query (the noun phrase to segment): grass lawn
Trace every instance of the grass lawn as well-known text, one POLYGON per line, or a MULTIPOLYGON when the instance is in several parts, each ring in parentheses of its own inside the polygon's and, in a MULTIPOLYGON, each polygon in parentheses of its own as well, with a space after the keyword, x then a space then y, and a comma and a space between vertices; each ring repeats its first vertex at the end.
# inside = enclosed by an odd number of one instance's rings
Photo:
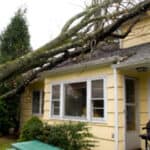
POLYGON ((0 150, 7 150, 5 149, 10 148, 11 143, 17 142, 15 141, 17 140, 9 137, 0 137, 0 150))

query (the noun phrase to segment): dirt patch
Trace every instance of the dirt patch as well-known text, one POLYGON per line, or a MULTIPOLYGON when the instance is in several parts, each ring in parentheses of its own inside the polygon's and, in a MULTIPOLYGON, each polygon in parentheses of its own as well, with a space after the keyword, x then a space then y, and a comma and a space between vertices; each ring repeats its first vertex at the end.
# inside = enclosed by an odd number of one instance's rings
POLYGON ((17 139, 12 136, 9 136, 5 137, 0 137, 0 150, 7 150, 5 149, 10 148, 11 144, 17 141, 17 139))

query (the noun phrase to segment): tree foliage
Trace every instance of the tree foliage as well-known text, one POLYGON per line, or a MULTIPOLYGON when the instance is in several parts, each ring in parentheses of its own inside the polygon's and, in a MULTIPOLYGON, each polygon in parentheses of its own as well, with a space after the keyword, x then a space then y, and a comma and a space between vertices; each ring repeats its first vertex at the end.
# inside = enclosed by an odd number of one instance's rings
POLYGON ((7 60, 11 60, 21 56, 28 53, 29 52, 31 47, 30 44, 30 38, 27 23, 25 16, 25 14, 26 10, 23 10, 19 9, 15 14, 15 15, 11 20, 11 21, 4 31, 3 32, 0 37, 0 48, 1 56, 0 58, 1 62, 6 62, 7 60))
POLYGON ((117 39, 121 38, 125 38, 131 31, 133 27, 140 19, 150 8, 150 0, 133 0, 117 0, 101 0, 101 3, 95 3, 90 6, 86 7, 86 9, 74 16, 66 22, 60 33, 57 37, 46 44, 39 48, 35 51, 29 53, 10 62, 6 62, 5 64, 0 65, 0 81, 5 81, 12 77, 15 78, 18 74, 23 74, 23 82, 16 87, 13 91, 9 91, 5 96, 13 95, 22 89, 30 83, 33 79, 37 77, 38 73, 44 70, 54 68, 58 64, 67 59, 71 57, 75 57, 85 53, 90 52, 91 48, 94 48, 100 42, 104 41, 108 41, 112 37, 117 39), (129 27, 125 32, 119 32, 123 25, 128 22, 129 27), (100 24, 95 27, 95 22, 100 24))
MULTIPOLYGON (((0 63, 9 61, 16 58, 24 55, 30 51, 30 42, 29 37, 28 28, 25 17, 25 11, 19 9, 11 20, 10 24, 7 26, 6 30, 2 33, 0 41, 0 53, 1 51, 0 63)), ((20 94, 16 94, 11 97, 12 98, 5 97, 1 98, 0 101, 0 133, 3 134, 8 134, 9 128, 13 128, 18 129, 19 125, 19 114, 18 116, 19 110, 20 94)), ((21 78, 20 74, 18 77, 14 79, 12 78, 10 79, 5 82, 0 82, 0 95, 16 87, 17 84, 19 84, 17 81, 18 78, 21 78)))
POLYGON ((13 98, 13 100, 7 99, 0 99, 0 135, 5 135, 9 134, 9 129, 11 128, 18 129, 19 127, 19 121, 18 123, 19 117, 19 107, 17 98, 13 98))

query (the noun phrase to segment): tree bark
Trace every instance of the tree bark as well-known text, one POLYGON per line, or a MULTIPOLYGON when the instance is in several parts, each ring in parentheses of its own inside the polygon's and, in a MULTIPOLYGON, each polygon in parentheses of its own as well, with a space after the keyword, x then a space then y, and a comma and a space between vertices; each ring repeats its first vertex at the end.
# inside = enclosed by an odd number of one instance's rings
POLYGON ((9 91, 3 95, 0 96, 0 99, 4 99, 13 97, 14 95, 22 93, 24 91, 25 87, 29 85, 31 81, 32 81, 36 78, 37 78, 39 73, 44 71, 46 70, 50 70, 57 66, 59 64, 66 60, 71 58, 78 57, 81 53, 84 54, 88 53, 90 51, 89 47, 85 47, 87 48, 80 48, 75 51, 71 52, 67 52, 63 54, 63 55, 56 58, 51 59, 47 64, 42 67, 38 69, 34 69, 22 77, 22 81, 21 81, 20 85, 13 89, 9 91))
MULTIPOLYGON (((124 14, 119 15, 119 19, 117 15, 113 17, 115 17, 115 21, 103 28, 98 28, 97 30, 90 33, 85 34, 83 38, 78 39, 78 36, 75 40, 71 38, 78 34, 75 33, 78 32, 83 28, 88 25, 88 16, 85 15, 86 20, 82 22, 82 21, 78 24, 72 28, 68 30, 65 27, 65 32, 66 30, 68 31, 61 34, 56 38, 36 51, 30 53, 21 57, 10 62, 8 62, 0 66, 0 80, 1 82, 9 78, 10 77, 23 73, 36 67, 42 66, 43 64, 47 62, 47 59, 52 58, 56 55, 64 52, 69 49, 79 47, 77 46, 84 47, 87 43, 88 41, 94 39, 101 40, 101 41, 110 36, 127 21, 134 18, 134 17, 142 15, 145 12, 150 9, 150 0, 144 0, 146 1, 140 3, 136 6, 130 9, 124 14)), ((105 19, 108 17, 106 15, 105 19)), ((92 14, 89 15, 90 17, 92 14)))

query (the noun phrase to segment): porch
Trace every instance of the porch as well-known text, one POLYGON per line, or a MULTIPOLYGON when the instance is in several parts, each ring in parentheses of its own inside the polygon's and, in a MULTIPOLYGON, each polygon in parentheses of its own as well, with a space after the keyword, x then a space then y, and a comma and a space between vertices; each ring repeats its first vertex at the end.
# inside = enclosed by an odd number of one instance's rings
POLYGON ((141 65, 130 65, 127 67, 119 67, 117 68, 118 82, 118 91, 122 90, 122 94, 118 93, 120 101, 122 98, 123 108, 122 112, 118 112, 118 118, 121 118, 121 114, 123 116, 122 119, 122 126, 117 127, 119 128, 118 136, 121 136, 121 133, 124 133, 122 139, 124 140, 120 140, 121 138, 119 138, 118 142, 120 146, 123 142, 121 150, 122 149, 128 150, 141 149, 145 149, 145 141, 140 139, 139 135, 144 133, 147 131, 142 129, 150 119, 150 69, 149 71, 150 65, 148 64, 141 65))

